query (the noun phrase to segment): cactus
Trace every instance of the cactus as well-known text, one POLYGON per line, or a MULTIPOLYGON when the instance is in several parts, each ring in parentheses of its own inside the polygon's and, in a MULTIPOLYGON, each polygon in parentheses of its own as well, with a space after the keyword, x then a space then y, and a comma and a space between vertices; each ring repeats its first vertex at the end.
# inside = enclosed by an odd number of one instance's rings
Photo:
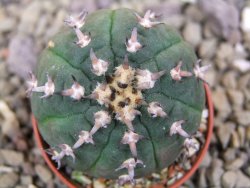
POLYGON ((198 129, 205 100, 203 85, 204 75, 207 67, 200 67, 200 61, 196 59, 195 53, 176 31, 163 23, 154 20, 158 17, 151 11, 147 11, 145 15, 141 16, 133 11, 125 9, 117 10, 100 10, 90 15, 83 11, 78 17, 70 17, 65 20, 66 28, 49 41, 48 45, 41 55, 36 74, 30 74, 31 78, 28 83, 29 87, 27 92, 31 97, 32 110, 38 122, 38 127, 43 138, 50 146, 47 151, 60 168, 62 163, 93 177, 102 177, 110 179, 118 179, 120 183, 130 182, 134 184, 134 178, 146 176, 153 172, 157 172, 173 163, 184 147, 195 147, 192 141, 192 136, 198 129))

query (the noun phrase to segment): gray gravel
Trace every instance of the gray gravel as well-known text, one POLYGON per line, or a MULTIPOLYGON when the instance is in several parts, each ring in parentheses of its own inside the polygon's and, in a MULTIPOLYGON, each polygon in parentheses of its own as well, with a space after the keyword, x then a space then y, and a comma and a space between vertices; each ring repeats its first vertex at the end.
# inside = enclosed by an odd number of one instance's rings
MULTIPOLYGON (((176 27, 188 42, 192 45, 204 64, 212 64, 212 67, 206 78, 211 87, 213 100, 215 108, 215 127, 209 151, 197 172, 187 184, 191 187, 221 187, 225 188, 250 186, 250 67, 250 33, 247 29, 249 26, 242 22, 243 16, 242 10, 250 6, 250 1, 233 0, 229 1, 217 0, 213 3, 206 0, 197 0, 198 4, 183 3, 184 1, 171 0, 162 2, 161 0, 143 0, 143 3, 138 1, 90 0, 68 0, 54 1, 46 0, 42 1, 37 0, 12 1, 0 1, 0 126, 0 188, 15 187, 19 188, 54 187, 65 187, 52 173, 45 164, 37 147, 34 142, 30 118, 30 109, 28 100, 25 95, 25 81, 28 71, 33 70, 37 61, 38 55, 47 44, 49 38, 59 31, 64 26, 62 21, 66 15, 81 11, 83 7, 91 13, 99 8, 113 8, 126 7, 144 11, 149 8, 163 14, 162 19, 176 27)), ((101 181, 95 180, 93 184, 97 188, 106 187, 101 181)), ((85 177, 84 181, 90 181, 85 177)))
POLYGON ((35 67, 37 60, 36 45, 35 47, 34 40, 28 35, 24 35, 20 34, 13 37, 10 42, 8 47, 9 51, 9 55, 7 61, 8 70, 12 73, 14 73, 19 76, 23 78, 26 78, 28 70, 29 71, 33 71, 35 67))

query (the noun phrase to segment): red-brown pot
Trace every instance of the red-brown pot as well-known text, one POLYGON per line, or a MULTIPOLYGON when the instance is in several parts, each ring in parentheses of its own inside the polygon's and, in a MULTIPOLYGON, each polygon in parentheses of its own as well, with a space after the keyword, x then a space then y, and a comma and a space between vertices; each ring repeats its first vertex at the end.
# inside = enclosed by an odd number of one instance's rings
MULTIPOLYGON (((199 166, 203 159, 208 149, 210 142, 213 130, 214 118, 213 105, 212 101, 211 92, 207 84, 204 84, 205 91, 206 95, 206 101, 209 114, 208 119, 207 130, 206 135, 206 139, 205 143, 203 147, 199 152, 195 162, 194 161, 193 165, 190 170, 185 173, 184 176, 177 180, 176 182, 169 186, 169 188, 177 188, 180 186, 190 178, 194 173, 199 166)), ((35 138, 35 139, 44 159, 49 167, 53 172, 64 184, 70 188, 77 188, 78 186, 72 182, 69 178, 65 176, 62 172, 58 170, 48 155, 45 151, 46 148, 47 150, 47 145, 43 139, 42 138, 38 130, 38 127, 37 122, 34 116, 32 114, 32 122, 35 138)), ((159 183, 153 185, 152 188, 163 188, 164 186, 165 185, 159 183)))

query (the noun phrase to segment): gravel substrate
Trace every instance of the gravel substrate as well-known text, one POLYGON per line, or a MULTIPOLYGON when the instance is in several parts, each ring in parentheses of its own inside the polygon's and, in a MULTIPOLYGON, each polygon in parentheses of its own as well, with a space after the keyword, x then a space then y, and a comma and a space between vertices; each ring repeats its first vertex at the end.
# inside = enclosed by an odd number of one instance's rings
MULTIPOLYGON (((63 26, 63 20, 69 13, 78 12, 84 9, 91 12, 101 8, 112 8, 127 7, 143 12, 149 8, 162 15, 161 19, 177 28, 183 36, 194 48, 204 64, 213 64, 206 76, 206 79, 210 86, 215 108, 215 127, 209 151, 195 175, 183 187, 202 187, 246 188, 250 187, 250 51, 250 1, 234 0, 213 0, 209 1, 203 0, 176 0, 162 1, 158 0, 128 1, 122 0, 118 1, 110 0, 62 0, 58 1, 46 0, 25 0, 21 1, 13 0, 2 0, 0 4, 0 188, 14 187, 19 188, 33 188, 37 187, 60 188, 65 187, 52 173, 45 164, 38 149, 35 145, 30 118, 30 105, 25 93, 25 83, 28 71, 33 70, 35 66, 40 52, 47 45, 49 38, 59 31, 63 26)), ((84 176, 80 176, 85 183, 97 188, 105 188, 107 183, 102 180, 91 180, 84 176)), ((141 180, 145 184, 136 187, 146 187, 150 184, 150 180, 141 180)), ((153 174, 154 178, 160 178, 158 174, 153 174)))

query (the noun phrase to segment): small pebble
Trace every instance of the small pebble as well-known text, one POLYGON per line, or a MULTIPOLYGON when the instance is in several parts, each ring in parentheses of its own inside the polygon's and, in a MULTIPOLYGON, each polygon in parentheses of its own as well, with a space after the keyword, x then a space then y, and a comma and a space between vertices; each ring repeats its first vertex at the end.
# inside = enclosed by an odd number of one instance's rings
POLYGON ((239 148, 240 146, 240 140, 239 136, 235 130, 232 134, 232 146, 235 148, 239 148))
POLYGON ((243 37, 244 43, 244 45, 247 51, 248 50, 250 49, 250 32, 246 32, 248 33, 244 33, 243 37))
POLYGON ((54 20, 53 25, 52 25, 48 28, 46 28, 46 39, 47 41, 53 36, 57 33, 59 32, 63 25, 62 19, 63 21, 67 16, 67 12, 65 10, 61 10, 57 12, 54 18, 54 20))
POLYGON ((240 142, 240 146, 243 147, 244 147, 246 139, 246 128, 242 126, 238 126, 237 129, 238 134, 239 136, 240 142))
POLYGON ((244 160, 241 158, 237 158, 232 161, 230 161, 227 165, 226 163, 225 169, 228 170, 235 170, 239 169, 245 164, 245 160, 244 160))
POLYGON ((4 164, 12 166, 20 166, 24 161, 24 157, 23 153, 14 151, 13 150, 1 149, 0 152, 0 157, 4 164))
POLYGON ((198 0, 198 4, 201 10, 205 15, 209 24, 209 28, 216 34, 218 38, 222 37, 226 39, 230 42, 233 43, 237 43, 241 38, 239 30, 239 20, 240 14, 239 16, 239 11, 236 6, 232 3, 227 1, 219 0, 212 0, 208 1, 204 0, 198 0))
POLYGON ((249 61, 245 59, 235 59, 232 64, 234 68, 235 68, 241 72, 244 73, 249 71, 250 69, 250 61, 249 61))
POLYGON ((199 24, 194 22, 188 22, 185 26, 183 32, 184 39, 192 45, 192 46, 197 47, 200 43, 202 39, 201 32, 201 28, 199 24))
POLYGON ((242 92, 238 90, 230 89, 228 90, 227 91, 229 97, 229 101, 230 100, 235 110, 236 109, 241 109, 243 106, 244 100, 244 96, 242 92))
POLYGON ((227 148, 225 152, 223 154, 223 158, 226 162, 234 160, 236 156, 236 150, 233 148, 227 148))
POLYGON ((200 22, 204 19, 204 15, 200 9, 196 6, 188 6, 185 11, 185 15, 191 19, 196 22, 200 22))
MULTIPOLYGON (((9 167, 1 165, 0 168, 0 174, 5 173, 9 173, 14 171, 15 170, 11 167, 9 167)), ((0 159, 0 163, 1 164, 4 162, 2 161, 1 160, 3 159, 0 159)))
POLYGON ((248 166, 246 170, 247 175, 250 177, 250 166, 248 166))
POLYGON ((218 137, 223 149, 227 148, 228 145, 231 137, 231 135, 235 129, 235 124, 233 123, 224 123, 226 124, 222 123, 224 124, 219 125, 217 129, 217 133, 218 137))
POLYGON ((12 172, 10 173, 0 174, 0 187, 3 188, 11 188, 15 187, 15 186, 17 183, 19 179, 19 177, 17 173, 12 172))
POLYGON ((42 15, 39 19, 38 23, 38 27, 36 28, 35 33, 34 31, 36 37, 40 37, 41 36, 45 33, 46 29, 47 28, 49 23, 48 24, 49 19, 52 19, 48 16, 50 15, 45 14, 47 15, 42 15))
POLYGON ((70 12, 80 12, 82 11, 82 7, 87 7, 88 12, 92 12, 96 10, 97 10, 97 6, 96 1, 90 0, 78 1, 80 0, 74 0, 70 1, 70 12))
POLYGON ((220 179, 222 175, 224 172, 223 167, 222 169, 223 162, 221 160, 217 159, 213 159, 212 165, 209 170, 208 168, 207 175, 208 181, 209 181, 208 185, 212 185, 216 187, 221 187, 221 183, 220 179))
POLYGON ((101 182, 98 180, 94 180, 93 183, 93 188, 106 188, 106 185, 102 182, 101 182))
POLYGON ((36 47, 32 38, 27 36, 18 35, 14 37, 10 40, 9 47, 9 56, 7 62, 8 67, 11 72, 16 74, 25 79, 27 78, 27 75, 29 71, 33 71, 34 68, 37 61, 36 47))
POLYGON ((30 34, 34 33, 35 29, 36 29, 36 25, 38 22, 40 15, 41 15, 42 7, 39 1, 35 0, 36 1, 33 1, 26 6, 24 10, 22 10, 21 14, 20 23, 18 27, 18 32, 24 34, 30 34))
POLYGON ((250 127, 246 127, 246 137, 247 141, 250 141, 250 127))
MULTIPOLYGON (((55 2, 46 0, 47 1, 42 1, 42 3, 43 11, 47 12, 51 14, 56 11, 57 7, 56 8, 56 3, 55 2)), ((61 2, 63 2, 62 0, 61 2)))
POLYGON ((207 187, 206 171, 206 168, 201 168, 200 170, 199 168, 198 179, 198 187, 207 187))
POLYGON ((203 40, 200 45, 199 48, 198 53, 199 51, 199 56, 201 56, 203 58, 211 58, 215 55, 216 51, 217 41, 216 39, 206 39, 208 40, 203 40))
POLYGON ((238 111, 235 113, 236 117, 238 123, 245 126, 249 126, 250 124, 250 110, 248 111, 244 111, 240 110, 242 111, 238 111))
POLYGON ((232 62, 234 58, 234 49, 232 45, 228 43, 221 43, 219 46, 218 50, 217 48, 217 54, 216 52, 217 59, 222 60, 226 62, 232 62))
POLYGON ((5 18, 1 20, 0 18, 0 33, 3 32, 1 33, 12 31, 16 26, 16 20, 12 18, 5 18))
POLYGON ((235 187, 239 188, 242 187, 242 188, 247 186, 250 185, 250 178, 248 177, 239 170, 235 172, 237 173, 236 174, 237 178, 235 187))
POLYGON ((242 17, 241 22, 241 29, 245 32, 250 32, 250 22, 249 24, 250 16, 250 6, 246 7, 242 10, 241 19, 242 17))
MULTIPOLYGON (((22 166, 22 170, 25 175, 29 175, 34 176, 35 174, 34 165, 33 167, 32 163, 28 162, 24 162, 21 166, 22 166)), ((33 160, 28 160, 31 161, 33 160)))
POLYGON ((2 80, 6 79, 9 75, 8 76, 8 71, 6 69, 6 64, 4 64, 4 63, 0 61, 0 79, 2 80))
POLYGON ((230 104, 226 95, 226 93, 225 89, 221 87, 217 87, 215 90, 214 92, 213 90, 212 96, 215 109, 219 110, 218 111, 218 118, 221 118, 222 120, 226 118, 231 113, 231 109, 230 104))
POLYGON ((46 183, 52 179, 52 174, 50 170, 46 167, 43 165, 38 164, 38 165, 35 166, 35 169, 36 173, 43 182, 46 183))
POLYGON ((16 117, 16 115, 8 106, 4 101, 0 100, 0 114, 2 118, 0 119, 1 125, 2 134, 8 136, 9 138, 13 138, 16 137, 19 131, 20 127, 19 123, 16 117))
POLYGON ((238 59, 243 59, 247 58, 248 54, 246 50, 244 45, 242 44, 244 43, 238 43, 236 44, 234 50, 235 48, 235 58, 238 59))
POLYGON ((23 185, 27 185, 27 186, 33 183, 32 176, 22 175, 20 178, 22 186, 23 185))
POLYGON ((236 89, 237 84, 238 86, 237 81, 237 76, 235 72, 233 71, 229 71, 225 73, 222 78, 222 82, 224 86, 225 87, 231 89, 236 89))
POLYGON ((109 8, 109 7, 112 3, 114 1, 110 0, 97 0, 98 9, 99 8, 109 8))
POLYGON ((237 174, 233 171, 226 171, 222 176, 222 186, 225 188, 234 188, 236 183, 237 178, 237 174))
POLYGON ((239 78, 238 83, 238 85, 239 89, 243 90, 250 87, 250 74, 246 74, 244 75, 243 75, 239 78))

